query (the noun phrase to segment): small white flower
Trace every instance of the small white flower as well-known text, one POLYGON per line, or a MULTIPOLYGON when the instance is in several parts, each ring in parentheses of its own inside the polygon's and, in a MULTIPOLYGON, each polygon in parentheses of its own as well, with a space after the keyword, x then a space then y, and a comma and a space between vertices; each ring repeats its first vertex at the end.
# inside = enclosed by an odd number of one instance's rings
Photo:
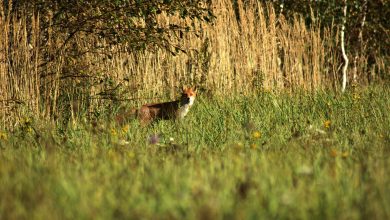
POLYGON ((122 140, 119 140, 118 144, 121 145, 127 145, 131 142, 129 142, 125 140, 121 139, 122 140))

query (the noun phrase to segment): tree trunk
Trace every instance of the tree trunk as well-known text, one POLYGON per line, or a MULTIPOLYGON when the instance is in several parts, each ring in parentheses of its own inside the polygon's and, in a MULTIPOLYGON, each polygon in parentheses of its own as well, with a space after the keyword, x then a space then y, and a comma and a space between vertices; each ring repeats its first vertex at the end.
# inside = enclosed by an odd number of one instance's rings
POLYGON ((341 32, 341 48, 344 61, 344 65, 342 71, 342 92, 345 92, 346 87, 347 83, 347 71, 349 60, 346 54, 345 49, 345 36, 344 38, 345 32, 346 21, 347 11, 347 0, 344 0, 343 17, 341 32))

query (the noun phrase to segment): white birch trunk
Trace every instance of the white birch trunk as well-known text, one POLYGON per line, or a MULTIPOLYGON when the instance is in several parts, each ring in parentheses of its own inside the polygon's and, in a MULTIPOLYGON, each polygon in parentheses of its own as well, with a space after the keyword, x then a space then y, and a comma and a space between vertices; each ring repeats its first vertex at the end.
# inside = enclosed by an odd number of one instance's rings
POLYGON ((343 10, 343 19, 341 31, 341 48, 344 61, 344 65, 342 71, 342 92, 345 92, 346 87, 347 83, 347 71, 349 60, 346 54, 345 49, 345 36, 344 38, 345 32, 346 19, 347 11, 347 0, 344 0, 344 5, 345 3, 343 10))

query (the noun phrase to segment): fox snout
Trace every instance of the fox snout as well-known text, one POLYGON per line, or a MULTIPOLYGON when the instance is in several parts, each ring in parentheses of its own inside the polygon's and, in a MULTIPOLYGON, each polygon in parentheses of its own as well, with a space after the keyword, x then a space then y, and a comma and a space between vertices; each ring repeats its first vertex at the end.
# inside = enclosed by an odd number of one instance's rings
POLYGON ((181 99, 181 104, 184 105, 188 105, 186 104, 192 105, 195 99, 196 95, 196 88, 183 88, 183 91, 181 99))
POLYGON ((184 96, 183 98, 182 96, 181 103, 183 105, 185 105, 189 103, 190 101, 190 97, 186 96, 184 96))

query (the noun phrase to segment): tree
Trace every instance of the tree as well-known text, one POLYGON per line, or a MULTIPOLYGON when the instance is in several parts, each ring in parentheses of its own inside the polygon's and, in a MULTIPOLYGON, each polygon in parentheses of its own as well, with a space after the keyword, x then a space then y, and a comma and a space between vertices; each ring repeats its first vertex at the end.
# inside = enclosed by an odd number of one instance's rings
POLYGON ((342 71, 342 92, 345 92, 346 87, 347 83, 347 71, 349 60, 345 50, 345 31, 347 15, 347 0, 344 0, 343 15, 343 21, 342 23, 340 37, 341 35, 341 48, 344 61, 344 65, 342 71))
POLYGON ((88 1, 84 0, 20 0, 13 3, 13 11, 26 11, 29 13, 35 12, 40 14, 41 18, 41 30, 46 33, 49 29, 59 36, 63 34, 67 35, 63 43, 62 48, 73 39, 75 35, 82 33, 104 40, 110 45, 124 44, 130 50, 150 49, 154 47, 164 48, 174 53, 181 51, 179 45, 172 43, 171 37, 182 37, 184 33, 188 33, 191 29, 189 23, 180 21, 188 19, 208 22, 214 18, 209 7, 211 1, 175 0, 92 0, 88 1), (176 23, 171 23, 166 26, 158 22, 158 16, 162 14, 169 16, 175 16, 179 18, 176 23))
MULTIPOLYGON (((390 17, 390 1, 386 0, 353 0, 348 1, 328 0, 272 0, 275 6, 287 19, 292 18, 294 13, 299 13, 304 17, 307 25, 309 26, 314 22, 313 18, 320 22, 323 27, 340 27, 343 23, 345 4, 347 8, 346 18, 348 22, 345 25, 345 29, 348 30, 348 35, 345 35, 345 42, 348 46, 348 50, 349 54, 354 56, 352 61, 355 67, 361 62, 362 58, 367 62, 364 72, 357 73, 357 69, 353 68, 353 78, 355 79, 360 76, 364 80, 371 81, 372 79, 370 71, 377 65, 389 65, 390 59, 377 60, 390 55, 390 40, 389 36, 390 24, 387 19, 390 17)), ((388 71, 384 68, 380 68, 379 77, 384 78, 388 77, 388 71)), ((340 51, 340 59, 343 59, 342 51, 340 51)))

